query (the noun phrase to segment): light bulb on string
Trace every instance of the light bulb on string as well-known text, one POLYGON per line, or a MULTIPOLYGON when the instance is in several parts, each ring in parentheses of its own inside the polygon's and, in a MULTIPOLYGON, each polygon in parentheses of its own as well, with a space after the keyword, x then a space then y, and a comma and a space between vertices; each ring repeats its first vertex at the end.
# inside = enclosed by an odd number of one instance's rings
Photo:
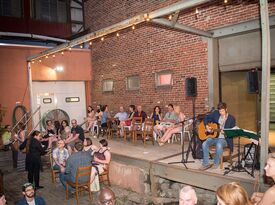
POLYGON ((228 2, 228 0, 224 0, 224 3, 227 4, 228 2))
POLYGON ((172 20, 172 15, 169 15, 168 19, 171 20, 172 20))
POLYGON ((69 47, 69 51, 73 50, 71 49, 73 48, 69 47))
POLYGON ((52 57, 55 58, 55 54, 53 54, 52 57))
POLYGON ((101 41, 104 41, 104 37, 101 37, 101 41))
POLYGON ((48 58, 47 54, 45 58, 47 59, 48 58))
POLYGON ((62 50, 61 55, 64 55, 64 52, 62 50))
POLYGON ((121 35, 117 32, 116 35, 118 37, 121 35))
POLYGON ((32 64, 36 63, 34 62, 36 61, 31 61, 32 64))
POLYGON ((82 49, 83 48, 83 44, 80 44, 80 48, 82 49))
POLYGON ((199 9, 197 8, 196 7, 195 14, 199 14, 199 9))
POLYGON ((40 64, 42 61, 40 58, 39 60, 40 64))
POLYGON ((135 25, 132 25, 132 30, 136 29, 135 28, 135 25))
POLYGON ((90 41, 89 43, 90 47, 92 45, 92 41, 90 41))

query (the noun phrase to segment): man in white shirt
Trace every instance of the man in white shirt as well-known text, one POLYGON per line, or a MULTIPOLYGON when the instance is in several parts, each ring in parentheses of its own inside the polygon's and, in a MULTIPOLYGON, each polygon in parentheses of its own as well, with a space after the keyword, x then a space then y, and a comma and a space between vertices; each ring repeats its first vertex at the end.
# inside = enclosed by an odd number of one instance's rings
POLYGON ((128 115, 126 111, 125 113, 123 106, 120 106, 118 114, 117 112, 116 115, 113 117, 116 118, 121 122, 121 121, 125 121, 128 117, 128 115))

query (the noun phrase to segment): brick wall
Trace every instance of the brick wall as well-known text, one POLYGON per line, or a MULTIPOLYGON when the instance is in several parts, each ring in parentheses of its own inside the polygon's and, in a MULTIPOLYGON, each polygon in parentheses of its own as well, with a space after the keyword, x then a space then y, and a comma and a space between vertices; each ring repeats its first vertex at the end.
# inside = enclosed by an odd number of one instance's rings
MULTIPOLYGON (((119 105, 139 104, 143 105, 145 111, 150 113, 155 105, 159 105, 163 108, 169 103, 178 104, 182 106, 184 111, 188 116, 192 115, 192 100, 185 96, 184 82, 186 77, 192 76, 197 78, 198 96, 196 100, 197 113, 205 112, 208 93, 207 66, 207 42, 205 38, 168 29, 154 25, 149 22, 143 24, 137 25, 135 30, 127 29, 120 32, 120 36, 108 35, 102 43, 100 40, 93 42, 92 49, 93 78, 92 83, 92 104, 108 104, 113 111, 117 111, 119 105), (155 83, 155 73, 162 70, 173 70, 173 86, 170 88, 156 88, 155 83), (139 74, 140 78, 140 89, 137 91, 126 91, 126 76, 139 74), (102 79, 114 79, 114 90, 110 93, 102 93, 102 79)), ((230 1, 225 7, 222 1, 211 1, 211 3, 198 6, 199 14, 195 16, 195 8, 181 11, 178 22, 205 30, 211 30, 211 29, 259 18, 259 8, 258 1, 230 1)), ((134 0, 119 0, 115 1, 111 0, 103 0, 99 1, 87 1, 85 4, 85 15, 86 27, 88 27, 93 31, 106 27, 138 14, 152 11, 170 4, 177 1, 170 0, 140 1, 134 0)), ((271 15, 275 13, 275 4, 273 0, 269 3, 271 15)))

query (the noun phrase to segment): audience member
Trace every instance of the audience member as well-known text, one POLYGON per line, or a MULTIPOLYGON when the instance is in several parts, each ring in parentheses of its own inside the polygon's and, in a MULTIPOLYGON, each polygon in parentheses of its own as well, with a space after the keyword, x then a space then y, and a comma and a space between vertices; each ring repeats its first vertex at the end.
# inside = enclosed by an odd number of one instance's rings
POLYGON ((120 121, 118 122, 125 121, 128 117, 128 115, 126 111, 125 113, 123 106, 120 106, 118 114, 117 112, 115 116, 113 117, 116 118, 120 121))
MULTIPOLYGON (((24 141, 26 138, 26 132, 25 128, 26 126, 22 123, 20 122, 18 125, 19 131, 14 136, 16 142, 14 143, 18 143, 17 147, 21 145, 24 141)), ((18 150, 17 153, 17 171, 21 172, 25 171, 25 161, 26 157, 25 150, 18 150)))
POLYGON ((55 133, 58 137, 60 134, 61 124, 60 123, 57 119, 56 121, 55 119, 54 124, 55 133))
POLYGON ((4 195, 2 195, 0 199, 0 205, 6 205, 6 200, 4 195))
POLYGON ((110 152, 108 147, 108 143, 106 139, 103 139, 99 141, 100 145, 100 148, 96 151, 94 153, 94 158, 92 162, 92 169, 90 181, 91 183, 91 191, 95 191, 99 190, 99 179, 98 175, 102 173, 106 167, 110 163, 111 157, 111 152, 110 152))
POLYGON ((43 148, 41 144, 42 136, 40 132, 35 130, 31 135, 31 137, 25 140, 20 146, 20 150, 26 148, 26 166, 28 173, 28 180, 31 184, 34 181, 36 189, 43 188, 43 186, 40 186, 39 182, 40 178, 41 155, 45 154, 45 147, 43 148))
POLYGON ((135 113, 135 105, 130 105, 129 108, 130 114, 129 112, 128 118, 123 121, 120 121, 120 129, 121 127, 120 131, 120 135, 123 136, 124 136, 124 127, 127 126, 131 126, 131 122, 133 117, 135 113))
POLYGON ((46 203, 42 197, 36 196, 35 195, 35 190, 33 184, 29 183, 25 183, 22 187, 22 193, 24 197, 15 205, 46 205, 46 203))
POLYGON ((47 120, 46 123, 46 135, 43 136, 43 140, 42 138, 41 144, 47 148, 45 149, 51 149, 52 145, 53 140, 54 141, 57 141, 55 128, 54 125, 51 120, 47 120))
MULTIPOLYGON (((246 191, 239 183, 235 182, 232 182, 228 184, 225 184, 219 187, 216 192, 218 205, 252 205, 252 204, 249 199, 248 195, 246 191)), ((264 204, 267 205, 269 204, 264 204)))
POLYGON ((5 125, 4 130, 4 131, 1 137, 2 137, 2 141, 4 146, 4 151, 8 151, 12 142, 12 137, 11 126, 9 125, 5 125))
POLYGON ((58 147, 54 149, 52 154, 53 158, 53 169, 55 170, 59 170, 61 172, 65 172, 66 162, 69 156, 69 152, 68 151, 65 147, 65 143, 64 140, 60 139, 58 142, 58 147))
MULTIPOLYGON (((170 126, 166 131, 163 136, 164 137, 162 137, 157 140, 160 146, 165 145, 163 144, 171 138, 173 134, 181 132, 182 130, 183 123, 177 123, 175 124, 170 126)), ((181 110, 180 106, 176 106, 175 109, 175 113, 176 113, 178 117, 178 121, 181 122, 183 122, 185 118, 185 116, 181 111, 181 110)))
POLYGON ((93 155, 93 152, 98 149, 95 145, 94 146, 91 139, 87 137, 87 138, 84 139, 84 143, 83 144, 84 146, 83 151, 85 151, 92 155, 93 155))
POLYGON ((114 193, 110 188, 106 187, 102 189, 99 194, 99 203, 102 205, 107 205, 105 204, 111 205, 115 205, 115 195, 114 193))
POLYGON ((74 118, 71 122, 72 126, 71 133, 69 137, 65 140, 65 144, 67 145, 68 150, 70 154, 72 153, 72 149, 73 149, 76 142, 80 140, 83 142, 85 137, 84 135, 84 131, 82 127, 77 124, 77 120, 75 119, 74 118))
POLYGON ((195 190, 190 186, 185 186, 180 190, 179 195, 179 205, 196 205, 197 203, 197 198, 195 190))
POLYGON ((71 130, 71 129, 67 120, 63 120, 61 123, 60 134, 60 138, 64 140, 65 140, 70 136, 71 130))
POLYGON ((147 117, 147 114, 142 110, 142 106, 140 105, 137 106, 137 111, 135 112, 133 117, 142 117, 142 122, 144 122, 147 117))
POLYGON ((168 111, 165 115, 164 119, 162 120, 161 121, 159 125, 155 125, 154 128, 154 132, 155 132, 157 136, 162 136, 162 132, 165 132, 167 128, 177 122, 178 118, 177 114, 174 112, 174 108, 172 104, 169 104, 168 107, 168 111))
POLYGON ((108 110, 108 106, 106 105, 102 107, 102 110, 103 114, 102 112, 101 123, 101 127, 103 128, 107 127, 107 121, 109 117, 110 119, 110 115, 108 110))
MULTIPOLYGON (((274 185, 271 187, 264 193, 257 192, 253 193, 252 197, 251 198, 253 204, 256 205, 274 205, 275 203, 275 185, 274 185)), ((270 157, 267 161, 265 168, 266 176, 271 177, 275 182, 275 159, 274 157, 270 157)))
MULTIPOLYGON (((77 141, 79 142, 76 142, 74 148, 74 152, 69 157, 67 160, 65 172, 64 173, 60 173, 60 180, 65 189, 66 189, 66 181, 75 182, 76 180, 77 169, 80 167, 90 166, 91 164, 91 155, 87 152, 82 152, 83 148, 83 144, 81 141, 77 141)), ((80 183, 88 179, 85 178, 80 178, 80 183)), ((69 191, 72 192, 72 187, 69 186, 69 191)))
POLYGON ((150 118, 154 120, 154 124, 156 125, 157 124, 162 120, 162 116, 161 109, 159 106, 155 106, 153 112, 150 117, 150 118))
POLYGON ((86 121, 87 119, 87 131, 91 131, 89 130, 92 129, 94 124, 96 120, 96 114, 93 108, 91 107, 93 106, 88 106, 87 112, 87 116, 86 121))

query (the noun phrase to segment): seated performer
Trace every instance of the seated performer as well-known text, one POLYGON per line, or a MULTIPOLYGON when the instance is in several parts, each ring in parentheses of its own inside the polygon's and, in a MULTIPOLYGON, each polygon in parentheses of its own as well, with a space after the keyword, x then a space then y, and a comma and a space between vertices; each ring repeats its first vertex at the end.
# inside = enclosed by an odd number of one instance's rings
POLYGON ((223 131, 224 128, 231 128, 235 127, 236 123, 234 117, 228 113, 226 103, 220 102, 218 105, 218 110, 216 110, 211 113, 205 117, 204 122, 206 129, 206 131, 210 133, 214 131, 207 124, 211 122, 219 124, 219 126, 221 130, 218 137, 216 138, 209 138, 203 142, 202 146, 203 152, 203 163, 201 168, 199 169, 204 170, 205 170, 211 167, 210 163, 209 162, 209 147, 213 145, 215 145, 216 149, 213 168, 217 169, 219 165, 220 161, 220 158, 223 152, 223 148, 227 146, 229 146, 230 150, 233 151, 233 139, 231 138, 226 138, 223 131))

